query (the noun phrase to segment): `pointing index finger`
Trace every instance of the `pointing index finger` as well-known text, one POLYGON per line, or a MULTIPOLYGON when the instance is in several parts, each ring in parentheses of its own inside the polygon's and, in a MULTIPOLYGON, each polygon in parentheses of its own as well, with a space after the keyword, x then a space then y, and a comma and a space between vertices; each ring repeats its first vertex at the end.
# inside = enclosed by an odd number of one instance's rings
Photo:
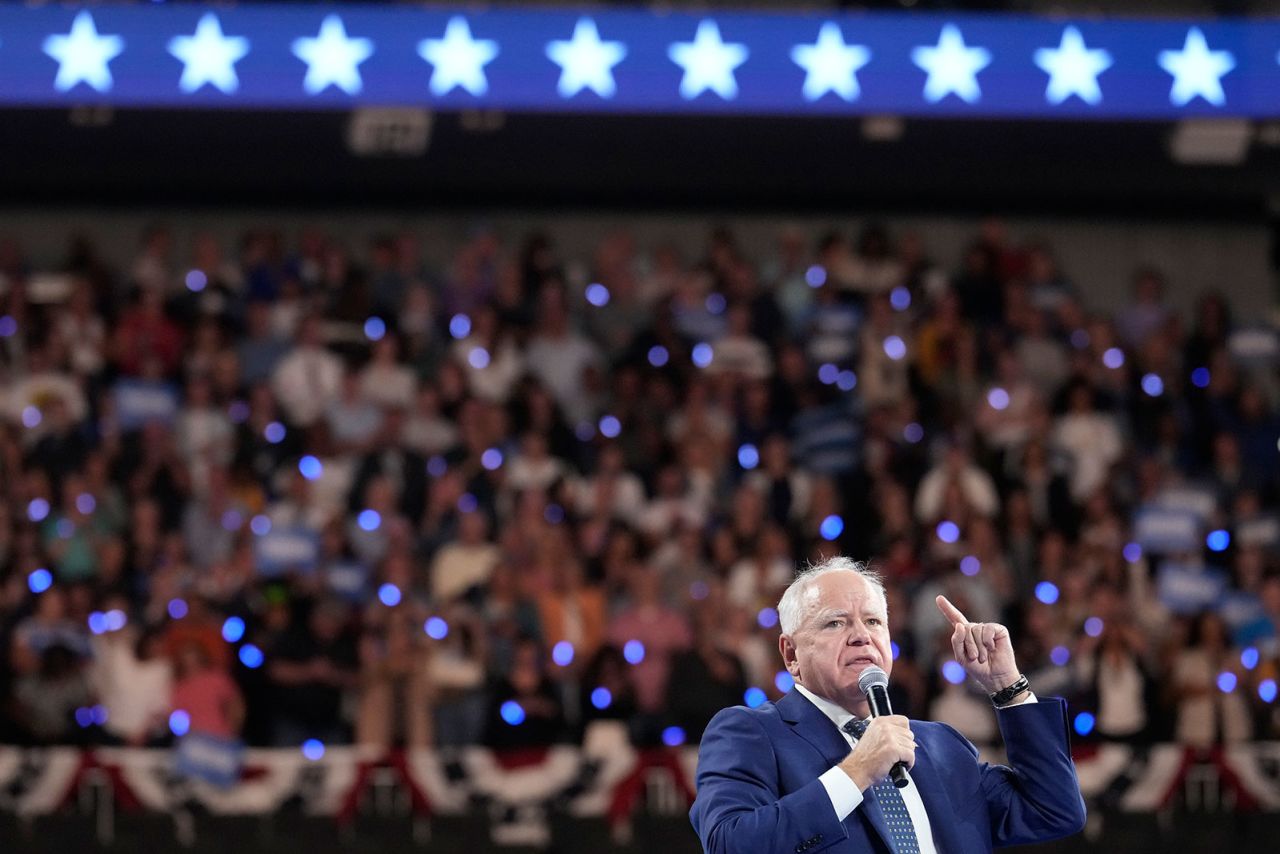
POLYGON ((968 625, 968 619, 943 595, 936 596, 936 603, 939 609, 952 625, 968 625))

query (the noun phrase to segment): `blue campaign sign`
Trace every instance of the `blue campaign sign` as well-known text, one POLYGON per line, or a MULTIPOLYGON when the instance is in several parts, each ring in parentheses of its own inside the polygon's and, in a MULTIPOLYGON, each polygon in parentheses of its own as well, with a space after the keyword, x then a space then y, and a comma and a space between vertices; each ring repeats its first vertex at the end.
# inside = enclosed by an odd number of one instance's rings
POLYGON ((1179 564, 1167 561, 1162 563, 1157 573, 1157 595, 1162 604, 1174 613, 1185 615, 1195 614, 1218 605, 1227 588, 1227 577, 1221 570, 1210 567, 1179 564))
POLYGON ((169 383, 137 379, 122 379, 116 382, 113 391, 117 422, 123 430, 134 430, 151 421, 159 421, 170 425, 176 417, 179 406, 179 395, 177 389, 169 383))
POLYGON ((70 6, 0 5, 0 105, 43 106, 95 103, 150 107, 341 109, 359 105, 597 113, 837 114, 1112 119, 1280 115, 1280 19, 1080 20, 1013 15, 871 13, 602 11, 452 7, 293 5, 286 6, 116 5, 70 6))
POLYGON ((242 742, 199 732, 190 732, 177 740, 174 763, 175 771, 180 775, 199 779, 222 788, 230 788, 238 782, 244 758, 245 748, 242 742))
POLYGON ((1144 551, 1163 554, 1193 551, 1201 549, 1201 519, 1195 512, 1181 508, 1165 508, 1153 505, 1145 505, 1135 512, 1133 522, 1133 535, 1144 551))
POLYGON ((274 527, 265 534, 255 535, 254 542, 255 564, 260 575, 271 577, 287 572, 298 572, 309 573, 314 570, 319 559, 320 550, 319 537, 314 531, 301 527, 274 527))

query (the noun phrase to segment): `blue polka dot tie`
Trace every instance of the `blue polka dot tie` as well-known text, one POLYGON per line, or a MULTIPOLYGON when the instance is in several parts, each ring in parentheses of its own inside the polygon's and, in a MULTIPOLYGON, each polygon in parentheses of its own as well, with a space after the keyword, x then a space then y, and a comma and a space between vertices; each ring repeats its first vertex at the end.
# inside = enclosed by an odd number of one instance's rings
MULTIPOLYGON (((913 822, 899 791, 888 778, 873 783, 872 790, 882 810, 890 837, 890 841, 894 854, 920 854, 920 849, 913 822)), ((852 719, 844 725, 844 730, 856 738, 861 738, 867 727, 867 721, 852 719)))

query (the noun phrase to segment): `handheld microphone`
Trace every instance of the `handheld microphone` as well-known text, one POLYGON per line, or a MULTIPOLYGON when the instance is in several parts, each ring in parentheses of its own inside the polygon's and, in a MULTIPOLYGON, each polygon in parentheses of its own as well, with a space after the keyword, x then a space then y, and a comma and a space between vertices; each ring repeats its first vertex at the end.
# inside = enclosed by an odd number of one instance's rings
MULTIPOLYGON (((866 668, 861 674, 858 681, 859 689, 865 694, 872 718, 893 714, 888 694, 888 675, 880 667, 872 665, 866 668)), ((889 776, 895 786, 902 789, 910 782, 906 775, 906 768, 901 760, 892 765, 889 776)))

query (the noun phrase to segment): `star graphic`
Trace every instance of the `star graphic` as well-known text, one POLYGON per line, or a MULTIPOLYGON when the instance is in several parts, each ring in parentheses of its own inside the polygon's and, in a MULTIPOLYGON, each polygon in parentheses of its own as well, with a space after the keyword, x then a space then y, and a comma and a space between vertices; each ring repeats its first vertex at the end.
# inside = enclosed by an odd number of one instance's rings
POLYGON ((668 51, 669 58, 684 69, 680 90, 681 96, 690 101, 709 88, 726 101, 737 97, 738 87, 733 73, 734 69, 746 61, 750 52, 743 43, 723 43, 718 27, 714 21, 704 19, 698 26, 693 42, 682 42, 670 44, 668 51))
POLYGON ((1034 60, 1037 66, 1050 75, 1045 97, 1048 103, 1059 105, 1074 94, 1090 105, 1100 104, 1103 96, 1096 77, 1113 64, 1111 53, 1102 49, 1087 49, 1081 34, 1076 27, 1068 26, 1063 33, 1058 48, 1040 48, 1035 51, 1034 60))
POLYGON ((821 27, 816 43, 795 45, 790 53, 792 60, 807 72, 802 92, 807 100, 815 101, 830 91, 847 101, 854 101, 860 94, 860 87, 855 73, 871 60, 871 52, 866 46, 845 44, 840 26, 829 21, 821 27))
POLYGON ((185 65, 179 84, 182 91, 189 93, 195 92, 207 83, 229 95, 238 89, 238 78, 233 65, 249 52, 249 42, 246 37, 224 37, 218 17, 210 11, 199 20, 194 36, 178 36, 168 42, 168 51, 185 65))
POLYGON ((482 96, 488 91, 488 85, 483 66, 492 61, 499 53, 499 47, 496 41, 474 39, 466 20, 459 15, 449 19, 443 39, 425 39, 418 44, 418 54, 434 67, 429 85, 432 92, 437 95, 444 95, 459 86, 474 96, 482 96))
POLYGON ((110 91, 113 81, 107 64, 124 50, 124 40, 118 35, 99 35, 90 12, 84 9, 75 16, 69 35, 48 35, 43 44, 43 52, 60 63, 54 85, 57 90, 65 92, 82 82, 100 92, 110 91))
POLYGON ((990 64, 992 57, 990 51, 981 47, 966 47, 960 30, 953 23, 943 26, 937 46, 918 46, 912 50, 912 61, 929 74, 924 89, 924 98, 931 103, 937 103, 949 94, 954 94, 969 103, 974 103, 982 97, 976 77, 977 73, 990 64))
POLYGON ((295 39, 292 44, 292 53, 309 66, 303 84, 305 92, 313 95, 322 92, 332 84, 350 95, 358 94, 362 89, 362 80, 357 66, 374 54, 373 42, 365 38, 348 38, 341 17, 332 13, 322 20, 318 36, 295 39))
POLYGON ((1170 102, 1176 106, 1184 106, 1198 96, 1203 98, 1212 105, 1221 106, 1226 102, 1220 78, 1236 67, 1235 57, 1228 51, 1210 51, 1201 29, 1193 27, 1188 31, 1182 51, 1166 50, 1160 52, 1158 58, 1159 66, 1175 77, 1170 94, 1170 102))
POLYGON ((562 97, 569 98, 586 88, 590 89, 602 98, 610 98, 617 92, 612 70, 627 54, 627 47, 621 42, 601 42, 595 22, 589 18, 581 18, 575 26, 572 41, 557 40, 549 42, 546 47, 546 56, 562 68, 557 89, 562 97))

